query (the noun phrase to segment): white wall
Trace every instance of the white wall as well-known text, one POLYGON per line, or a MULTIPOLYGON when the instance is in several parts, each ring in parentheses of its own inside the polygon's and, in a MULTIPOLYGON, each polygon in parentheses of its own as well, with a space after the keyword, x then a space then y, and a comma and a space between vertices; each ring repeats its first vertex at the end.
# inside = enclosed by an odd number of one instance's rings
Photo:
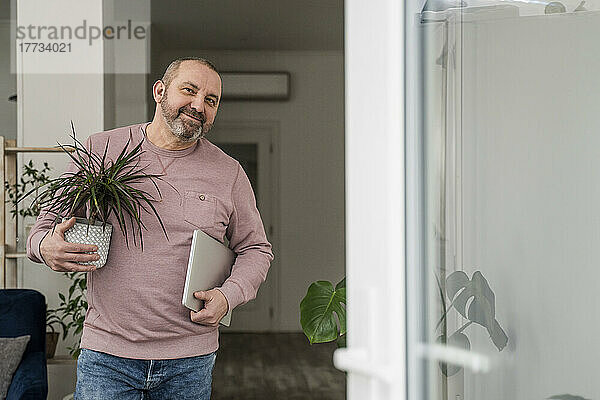
POLYGON ((145 120, 147 108, 147 76, 150 64, 150 21, 151 17, 150 0, 126 2, 111 0, 103 0, 103 14, 104 26, 125 26, 128 20, 132 21, 132 26, 141 26, 145 28, 145 38, 134 40, 105 40, 105 46, 105 129, 133 124, 145 120))
POLYGON ((124 126, 140 122, 146 120, 147 108, 147 96, 144 95, 140 96, 141 93, 146 93, 152 89, 147 87, 146 74, 117 74, 114 76, 115 82, 115 94, 114 98, 107 98, 105 105, 108 107, 113 107, 114 119, 113 123, 106 126, 106 130, 115 127, 124 126))
POLYGON ((596 368, 600 345, 596 337, 600 319, 600 310, 597 291, 600 274, 596 252, 600 238, 598 205, 600 201, 600 121, 598 114, 600 87, 600 53, 596 39, 600 31, 600 14, 544 16, 481 22, 466 26, 464 34, 463 157, 464 268, 470 274, 476 269, 481 270, 495 292, 497 318, 509 336, 509 346, 499 355, 484 329, 473 325, 467 331, 475 350, 491 355, 498 362, 487 375, 465 374, 465 399, 540 399, 566 393, 594 399, 600 397, 596 368))
MULTIPOLYGON (((79 140, 85 140, 90 134, 103 130, 103 116, 101 112, 103 105, 103 88, 102 75, 85 75, 30 75, 25 77, 22 91, 18 95, 24 98, 22 137, 19 144, 23 146, 37 146, 52 147, 59 141, 63 143, 71 143, 68 134, 70 130, 69 121, 73 119, 79 140)), ((67 293, 71 282, 64 275, 53 271, 43 264, 36 264, 24 258, 19 273, 20 287, 37 289, 45 295, 49 308, 56 308, 59 303, 58 292, 67 293)), ((48 154, 28 153, 21 156, 19 166, 33 159, 35 166, 41 167, 44 161, 48 161, 53 168, 53 176, 60 174, 66 168, 67 156, 60 154, 48 154)), ((70 341, 59 341, 57 355, 69 354, 65 347, 73 345, 70 341)), ((21 223, 21 239, 24 244, 26 237, 21 223)))
MULTIPOLYGON (((19 90, 19 101, 22 106, 22 116, 20 120, 19 144, 23 146, 55 146, 57 141, 66 144, 70 132, 69 121, 73 119, 79 140, 83 140, 92 133, 145 120, 146 110, 146 67, 149 62, 147 55, 149 41, 130 42, 123 40, 119 42, 113 40, 109 46, 98 46, 97 55, 103 62, 107 75, 91 73, 80 74, 74 73, 30 74, 24 75, 19 90), (127 47, 136 50, 127 52, 127 47)), ((119 2, 89 0, 70 23, 75 26, 84 18, 91 24, 99 26, 122 26, 127 19, 132 19, 134 25, 147 25, 151 19, 149 1, 123 4, 119 2)), ((22 260, 19 273, 21 287, 35 288, 45 294, 49 308, 57 307, 59 300, 57 295, 59 291, 66 293, 71 282, 64 275, 53 272, 46 266, 22 260)), ((21 157, 20 164, 31 159, 40 167, 46 159, 53 168, 53 175, 58 175, 66 166, 67 157, 62 155, 26 154, 21 157)), ((36 10, 55 24, 65 23, 61 18, 60 6, 65 6, 63 2, 48 10, 36 10)), ((76 340, 59 341, 57 355, 67 355, 67 346, 72 346, 76 340)), ((37 14, 28 13, 25 7, 20 20, 37 19, 37 14)), ((21 243, 27 238, 21 226, 21 243)), ((23 63, 27 66, 28 58, 24 57, 23 63)))
MULTIPOLYGON (((153 75, 157 80, 171 60, 183 55, 198 55, 213 61, 220 70, 233 71, 289 71, 291 75, 291 99, 286 102, 225 102, 221 104, 215 127, 222 121, 277 121, 280 125, 280 136, 279 173, 280 230, 279 248, 273 248, 280 270, 280 305, 282 331, 300 331, 299 304, 311 282, 322 279, 337 282, 344 276, 344 91, 343 53, 338 51, 316 52, 264 52, 214 51, 153 49, 153 75)), ((365 141, 370 133, 365 131, 365 141)))
MULTIPOLYGON (((103 75, 96 73, 58 73, 54 70, 47 73, 33 73, 23 74, 17 82, 19 116, 17 122, 18 131, 17 142, 19 146, 54 146, 57 142, 68 143, 70 130, 69 120, 73 120, 79 140, 84 140, 92 133, 102 131, 104 122, 103 109, 104 96, 103 87, 103 75)), ((59 303, 58 292, 67 293, 70 282, 63 274, 54 272, 45 265, 32 263, 27 259, 21 259, 19 269, 19 287, 37 289, 45 295, 49 308, 56 308, 59 303)), ((62 16, 67 14, 65 2, 48 4, 44 7, 28 2, 21 2, 18 24, 26 26, 29 22, 40 23, 40 16, 54 24, 65 23, 62 16)), ((44 161, 49 161, 55 177, 63 171, 67 163, 67 156, 60 154, 25 153, 19 156, 19 165, 32 159, 37 166, 41 166, 44 161)), ((88 23, 101 25, 102 3, 90 0, 76 12, 71 8, 70 18, 86 18, 88 23)), ((33 67, 43 72, 45 66, 29 54, 24 54, 20 66, 26 70, 33 67)), ((75 341, 59 341, 57 355, 68 355, 67 346, 72 346, 75 341)), ((74 55, 69 54, 59 54, 54 57, 63 57, 63 62, 68 63, 74 55)), ((86 60, 80 60, 76 67, 88 71, 86 60)), ((102 46, 96 50, 95 56, 102 60, 102 46)), ((25 243, 26 237, 21 223, 21 243, 25 243)))
POLYGON ((16 102, 9 102, 7 97, 16 94, 16 76, 11 74, 10 65, 10 20, 0 20, 0 54, 4 55, 0 59, 0 134, 7 139, 16 139, 16 128, 17 107, 16 102))

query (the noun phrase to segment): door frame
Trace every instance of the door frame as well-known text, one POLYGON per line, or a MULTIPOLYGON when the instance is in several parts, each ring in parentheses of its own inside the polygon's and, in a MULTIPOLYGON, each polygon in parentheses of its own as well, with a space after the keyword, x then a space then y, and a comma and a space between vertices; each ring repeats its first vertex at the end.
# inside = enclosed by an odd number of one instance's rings
POLYGON ((404 2, 395 0, 382 0, 367 2, 360 0, 345 0, 345 34, 346 186, 347 337, 347 348, 335 350, 334 363, 337 368, 348 371, 347 392, 349 400, 406 400, 406 356, 405 182, 404 53, 404 2))
MULTIPOLYGON (((261 198, 268 196, 269 200, 269 211, 270 224, 265 223, 265 229, 269 241, 273 248, 274 258, 268 273, 268 279, 273 281, 270 304, 273 309, 273 314, 268 329, 261 329, 260 332, 271 331, 279 331, 281 327, 281 279, 280 268, 282 255, 280 249, 280 152, 280 121, 270 120, 220 120, 213 130, 236 131, 241 133, 226 138, 224 142, 239 143, 259 143, 266 140, 270 141, 270 177, 268 185, 269 190, 261 193, 261 198), (250 133, 257 128, 268 133, 262 134, 250 133), (242 133, 246 129, 251 132, 242 133)), ((209 133, 206 138, 210 141, 221 142, 209 133)), ((234 312, 232 318, 236 317, 234 312)), ((261 206, 261 215, 263 209, 261 206)))

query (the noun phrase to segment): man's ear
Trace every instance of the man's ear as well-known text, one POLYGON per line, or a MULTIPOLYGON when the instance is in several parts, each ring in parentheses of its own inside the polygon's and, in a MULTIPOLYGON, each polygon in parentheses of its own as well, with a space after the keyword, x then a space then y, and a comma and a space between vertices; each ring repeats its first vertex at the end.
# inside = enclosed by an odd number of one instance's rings
POLYGON ((156 103, 160 103, 165 94, 166 88, 163 81, 162 80, 158 80, 154 83, 152 93, 153 93, 153 97, 156 103))

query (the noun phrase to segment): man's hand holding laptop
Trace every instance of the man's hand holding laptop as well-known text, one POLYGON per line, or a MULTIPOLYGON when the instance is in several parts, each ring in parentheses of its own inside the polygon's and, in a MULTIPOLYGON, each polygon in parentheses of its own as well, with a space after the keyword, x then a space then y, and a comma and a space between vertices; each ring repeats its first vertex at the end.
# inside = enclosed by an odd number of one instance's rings
POLYGON ((228 303, 225 297, 221 291, 217 289, 212 289, 207 291, 198 291, 194 292, 194 297, 204 301, 204 307, 197 312, 190 310, 191 321, 202 325, 216 327, 224 316, 227 314, 228 308, 228 303))

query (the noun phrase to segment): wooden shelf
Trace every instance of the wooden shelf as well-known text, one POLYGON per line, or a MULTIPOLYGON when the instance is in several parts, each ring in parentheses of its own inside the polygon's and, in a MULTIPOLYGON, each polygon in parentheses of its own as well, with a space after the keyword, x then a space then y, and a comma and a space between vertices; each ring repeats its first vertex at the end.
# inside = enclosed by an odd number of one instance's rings
POLYGON ((27 257, 27 253, 25 252, 19 252, 17 253, 6 253, 6 258, 14 259, 21 258, 25 258, 27 257))
MULTIPOLYGON (((5 202, 4 210, 0 206, 0 243, 4 243, 4 255, 0 257, 0 288, 16 288, 19 280, 17 274, 17 260, 26 258, 26 253, 18 251, 17 228, 17 223, 15 219, 7 218, 11 211, 12 205, 7 201, 7 196, 5 192, 4 185, 0 185, 0 203, 5 202)), ((0 183, 7 181, 11 184, 18 182, 17 171, 17 153, 64 153, 64 151, 73 152, 73 148, 66 148, 63 150, 60 146, 48 147, 17 147, 15 139, 6 139, 0 135, 0 183)))
POLYGON ((59 147, 55 148, 35 147, 16 147, 8 146, 4 149, 5 153, 18 153, 22 152, 33 153, 40 152, 40 153, 63 152, 63 150, 59 147))

